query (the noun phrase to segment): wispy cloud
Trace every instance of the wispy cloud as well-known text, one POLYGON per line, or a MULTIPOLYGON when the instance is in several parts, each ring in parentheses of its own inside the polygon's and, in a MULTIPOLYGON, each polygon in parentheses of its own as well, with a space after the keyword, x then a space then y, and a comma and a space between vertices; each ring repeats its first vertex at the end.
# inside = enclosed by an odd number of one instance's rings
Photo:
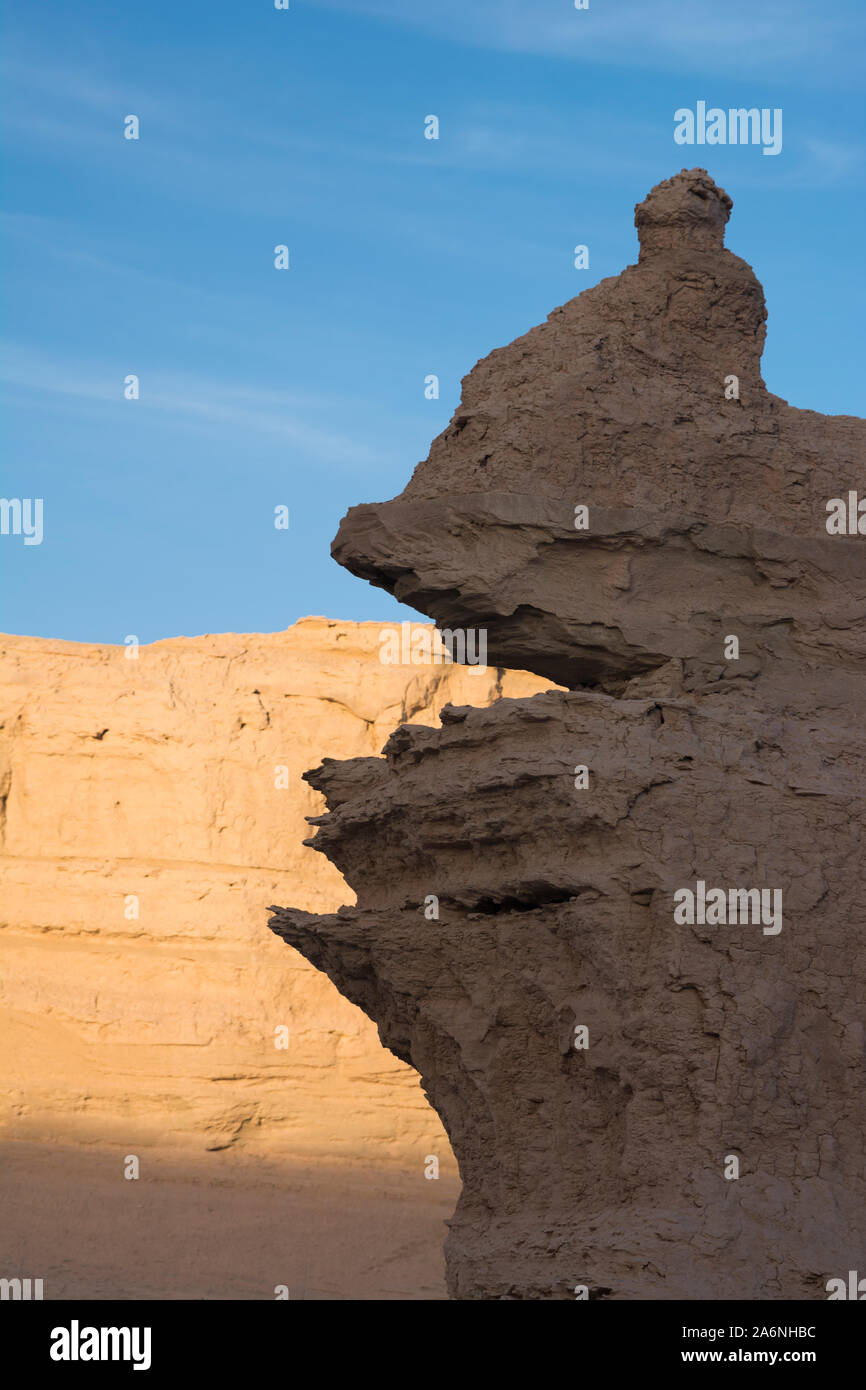
POLYGON ((803 65, 808 77, 821 59, 833 55, 840 70, 856 77, 861 68, 865 39, 859 0, 822 9, 819 20, 813 0, 770 0, 758 6, 751 0, 665 0, 590 0, 590 9, 576 11, 569 0, 438 0, 433 4, 409 3, 405 0, 307 0, 311 7, 364 16, 425 32, 442 39, 495 50, 551 56, 592 63, 651 68, 669 66, 685 72, 723 70, 759 73, 803 65))
POLYGON ((268 391, 250 385, 218 381, 175 373, 144 373, 141 382, 141 397, 136 403, 123 401, 123 382, 115 370, 92 363, 82 368, 60 360, 53 360, 16 345, 5 344, 0 363, 0 380, 15 393, 35 393, 43 407, 47 397, 72 398, 79 403, 121 407, 173 417, 176 424, 202 425, 223 431, 228 427, 245 436, 251 433, 293 446, 307 455, 334 464, 376 464, 381 456, 373 447, 309 418, 314 414, 329 415, 353 402, 324 394, 268 391))
POLYGON ((828 186, 844 182, 863 167, 866 151, 862 145, 808 137, 804 140, 805 158, 802 169, 794 176, 796 182, 809 187, 828 186))

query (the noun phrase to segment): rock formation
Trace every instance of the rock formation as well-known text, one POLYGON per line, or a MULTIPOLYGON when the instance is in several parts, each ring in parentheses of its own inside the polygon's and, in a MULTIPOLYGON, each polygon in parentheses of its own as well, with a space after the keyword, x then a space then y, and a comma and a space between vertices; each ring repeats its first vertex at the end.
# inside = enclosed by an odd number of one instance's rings
MULTIPOLYGON (((0 854, 3 954, 0 1000, 2 1186, 8 1227, 16 1200, 8 1183, 20 1152, 37 1178, 24 1212, 34 1260, 21 1266, 46 1277, 46 1298, 66 1292, 88 1296, 269 1296, 280 1278, 301 1281, 305 1265, 297 1226, 282 1245, 291 1265, 260 1257, 265 1239, 245 1243, 240 1214, 258 1189, 290 1170, 293 1191, 327 1169, 330 1196, 362 1167, 378 1187, 361 1204, 398 1202, 408 1261, 400 1278, 391 1277, 393 1243, 364 1234, 365 1250, 353 1266, 355 1233, 324 1213, 308 1278, 346 1296, 390 1288, 438 1290, 439 1183, 424 1181, 425 1157, 438 1155, 445 1178, 452 1162, 445 1137, 410 1068, 383 1052, 372 1024, 299 956, 261 930, 262 914, 275 896, 286 895, 313 911, 330 911, 353 898, 336 869, 302 845, 305 819, 325 804, 300 776, 323 749, 340 759, 373 753, 400 719, 433 723, 448 700, 487 704, 499 694, 528 695, 548 685, 535 675, 382 663, 381 625, 311 618, 282 633, 178 638, 137 649, 4 636, 0 704, 0 854), (149 1184, 158 1159, 177 1182, 198 1184, 199 1198, 178 1197, 182 1249, 169 1259, 176 1233, 159 1224, 166 1183, 149 1184), (205 1199, 210 1181, 239 1184, 231 1259, 206 1270, 207 1250, 224 1245, 225 1206, 205 1199), (129 1151, 142 1157, 141 1201, 131 1204, 121 1162, 129 1151), (99 1226, 107 1192, 117 1192, 118 1234, 99 1226), (62 1215, 80 1200, 84 1214, 68 1231, 62 1215), (352 1267, 366 1270, 366 1284, 348 1282, 352 1267), (286 1049, 274 1047, 277 1027, 287 1028, 286 1049), (41 1227, 42 1207, 54 1215, 41 1227)), ((19 1257, 9 1231, 5 1258, 19 1257)))
POLYGON ((767 310, 753 270, 722 245, 732 201, 699 169, 662 182, 636 210, 639 262, 552 312, 546 322, 477 364, 464 381, 460 407, 399 499, 350 509, 332 548, 338 562, 452 629, 485 630, 490 661, 535 672, 567 687, 478 709, 445 707, 439 729, 401 726, 378 757, 325 762, 307 778, 328 800, 314 841, 357 891, 357 906, 326 915, 276 908, 271 925, 377 1022, 385 1045, 415 1068, 450 1137, 464 1187, 445 1248, 453 1298, 824 1299, 826 1282, 862 1265, 866 1243, 864 1129, 866 914, 863 891, 866 537, 856 531, 866 423, 792 408, 768 392, 759 372, 767 310), (830 499, 845 499, 854 534, 828 524, 830 499))

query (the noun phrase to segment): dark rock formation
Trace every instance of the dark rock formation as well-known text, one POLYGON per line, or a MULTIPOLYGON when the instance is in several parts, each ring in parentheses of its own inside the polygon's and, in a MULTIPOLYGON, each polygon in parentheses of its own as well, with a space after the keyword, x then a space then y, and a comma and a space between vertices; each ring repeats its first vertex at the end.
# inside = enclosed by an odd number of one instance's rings
POLYGON ((759 372, 767 310, 750 266, 722 247, 731 200, 699 169, 661 183, 636 210, 640 262, 554 311, 545 323, 479 363, 465 380, 460 408, 398 500, 351 509, 332 548, 339 562, 449 627, 486 629, 489 661, 538 672, 568 688, 478 709, 446 708, 440 730, 403 726, 387 742, 385 757, 326 763, 307 778, 328 800, 315 840, 357 892, 358 905, 326 917, 280 908, 270 924, 376 1021, 384 1044, 419 1071, 458 1158, 464 1187, 446 1245, 451 1295, 463 1298, 573 1298, 577 1286, 600 1298, 826 1298, 826 1282, 864 1264, 866 1225, 864 978, 866 974, 866 909, 860 879, 864 857, 866 535, 828 533, 828 502, 864 486, 865 422, 795 410, 767 391, 759 372), (699 898, 706 884, 708 922, 685 920, 685 888, 699 898))

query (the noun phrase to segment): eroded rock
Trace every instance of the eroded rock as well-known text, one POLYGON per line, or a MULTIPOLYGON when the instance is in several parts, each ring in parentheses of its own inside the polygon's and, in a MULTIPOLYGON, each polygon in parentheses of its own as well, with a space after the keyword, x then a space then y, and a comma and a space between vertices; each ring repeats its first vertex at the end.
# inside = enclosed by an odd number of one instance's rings
POLYGON ((460 408, 398 500, 351 509, 332 548, 338 561, 447 625, 486 629, 490 661, 532 670, 570 688, 492 705, 443 709, 441 730, 400 727, 379 758, 326 763, 307 778, 328 800, 314 841, 356 889, 358 905, 325 917, 277 908, 271 925, 376 1021, 386 1046, 418 1069, 459 1161, 464 1188, 446 1245, 451 1295, 469 1298, 657 1298, 824 1298, 827 1281, 861 1264, 866 1226, 864 1131, 866 919, 860 880, 864 836, 866 537, 827 533, 827 501, 862 481, 866 423, 794 409, 767 391, 759 373, 766 309, 754 272, 722 245, 731 200, 699 169, 661 183, 636 210, 640 262, 553 312, 545 323, 479 363, 465 380, 460 408), (700 886, 743 904, 753 890, 779 892, 778 930, 750 912, 689 922, 676 917, 677 893, 700 886))

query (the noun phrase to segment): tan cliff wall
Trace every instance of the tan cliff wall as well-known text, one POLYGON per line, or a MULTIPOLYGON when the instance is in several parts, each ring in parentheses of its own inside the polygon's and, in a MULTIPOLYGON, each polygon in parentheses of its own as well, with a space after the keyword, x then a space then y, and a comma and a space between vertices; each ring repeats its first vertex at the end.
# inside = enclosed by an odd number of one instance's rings
POLYGON ((411 1069, 382 1048, 373 1024, 298 954, 286 951, 267 929, 267 907, 288 898, 314 912, 330 912, 354 897, 332 864, 301 842, 310 832, 304 817, 321 813, 325 802, 300 777, 323 758, 377 754, 398 722, 434 723, 443 704, 487 704, 499 694, 528 694, 546 685, 534 676, 436 665, 388 665, 379 660, 382 625, 308 618, 281 634, 185 637, 142 647, 133 661, 122 648, 18 637, 3 638, 0 791, 2 802, 2 1131, 5 1138, 62 1144, 79 1142, 219 1151, 228 1146, 280 1157, 396 1160, 421 1171, 427 1152, 448 1155, 447 1140, 411 1069), (278 1026, 288 1028, 288 1050, 274 1047, 278 1026))
MULTIPOLYGON (((268 907, 290 896, 316 912, 354 900, 337 869, 302 842, 325 802, 300 777, 322 759, 377 754, 399 721, 434 723, 444 704, 487 704, 499 694, 526 694, 545 685, 534 676, 433 665, 389 665, 379 660, 381 626, 307 618, 280 634, 211 636, 158 642, 128 660, 124 648, 15 637, 0 638, 0 1050, 0 1276, 42 1278, 45 1298, 272 1298, 278 1285, 300 1300, 443 1298, 442 1236, 460 1184, 440 1120, 423 1097, 417 1074, 380 1045, 375 1025, 298 954, 287 950, 267 929, 268 907), (440 1160, 439 1181, 426 1180, 426 1156, 440 1160), (276 1050, 274 1029, 288 1028, 288 1050, 276 1050), (139 1158, 139 1180, 126 1180, 129 1154, 139 1158)), ((410 636, 429 641, 432 625, 415 624, 410 636)))

